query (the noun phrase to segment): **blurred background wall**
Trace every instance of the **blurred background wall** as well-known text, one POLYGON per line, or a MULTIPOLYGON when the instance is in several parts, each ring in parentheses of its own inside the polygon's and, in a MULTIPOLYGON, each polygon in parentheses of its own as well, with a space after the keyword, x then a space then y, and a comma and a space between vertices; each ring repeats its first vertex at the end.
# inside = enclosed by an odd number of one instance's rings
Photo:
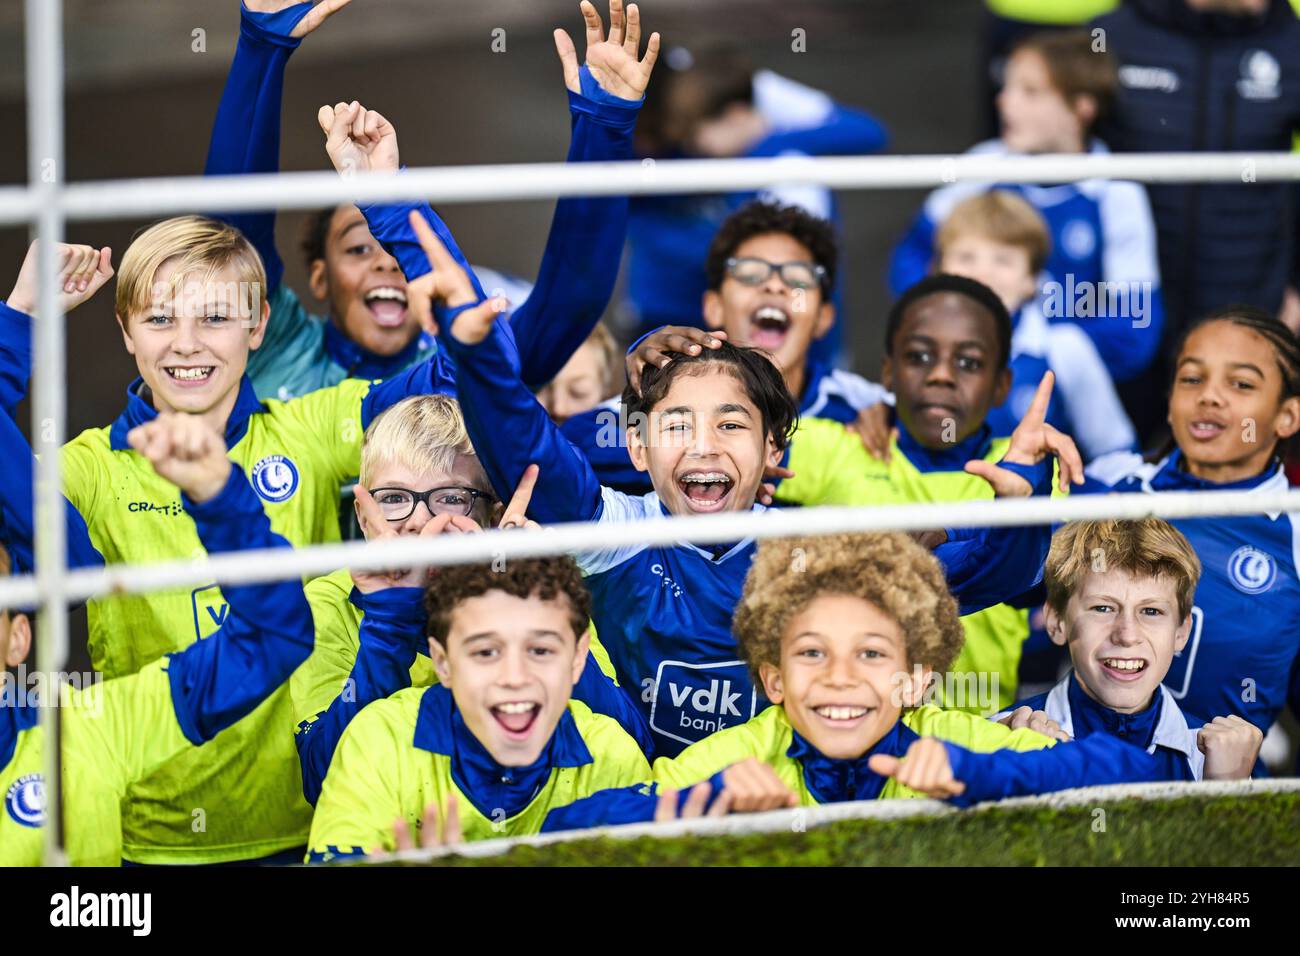
MULTIPOLYGON (((583 48, 577 0, 354 0, 295 52, 286 77, 281 166, 286 170, 329 169, 315 115, 320 104, 356 99, 385 113, 397 126, 404 163, 419 165, 563 160, 568 138, 566 99, 550 31, 562 25, 583 48), (492 52, 492 30, 505 29, 506 52, 492 52)), ((980 118, 978 53, 981 5, 975 0, 642 0, 643 24, 661 33, 666 44, 735 43, 758 65, 818 88, 881 119, 890 133, 889 152, 901 153, 960 152, 976 140, 980 118), (805 30, 806 52, 792 52, 792 30, 805 30)), ((200 174, 214 114, 238 31, 238 0, 65 0, 67 180, 200 174)), ((878 377, 888 251, 907 225, 923 194, 892 190, 841 193, 847 313, 846 344, 855 370, 878 377)), ((68 435, 111 421, 122 408, 125 385, 136 375, 113 320, 107 290, 69 318, 68 435)), ((553 203, 531 202, 447 206, 440 209, 473 261, 531 278, 540 258, 553 203)), ((20 183, 26 179, 26 122, 21 1, 0 0, 0 124, 7 146, 0 154, 0 183, 20 183)), ((71 225, 69 241, 112 245, 116 261, 143 220, 71 225)), ((280 250, 287 263, 286 281, 305 293, 305 270, 296 249, 302 214, 288 212, 279 218, 280 250)), ((28 240, 25 230, 0 230, 0 296, 8 293, 28 240)))

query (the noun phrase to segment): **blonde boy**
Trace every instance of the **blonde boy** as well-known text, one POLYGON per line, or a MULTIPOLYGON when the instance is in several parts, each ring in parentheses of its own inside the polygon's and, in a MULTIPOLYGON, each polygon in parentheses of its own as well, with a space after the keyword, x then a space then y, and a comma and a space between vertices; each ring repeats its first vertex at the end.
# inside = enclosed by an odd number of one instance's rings
MULTIPOLYGON (((161 477, 128 443, 127 433, 169 412, 197 416, 226 441, 230 459, 242 467, 276 531, 296 546, 338 539, 337 500, 339 484, 356 474, 364 428, 381 410, 412 393, 433 391, 445 380, 434 359, 382 384, 351 380, 291 402, 259 402, 245 373, 249 353, 261 345, 267 316, 265 269, 252 245, 233 227, 200 216, 165 219, 143 231, 125 252, 119 270, 115 310, 127 350, 136 360, 139 376, 128 388, 125 408, 111 425, 87 430, 63 447, 64 493, 85 519, 91 542, 108 563, 143 563, 199 557, 206 551, 174 485, 161 477)), ((200 754, 188 752, 133 786, 123 805, 124 856, 141 863, 207 863, 258 858, 303 845, 309 822, 291 736, 292 716, 287 690, 280 691, 200 754)), ((89 606, 89 649, 93 668, 110 679, 135 673, 148 663, 217 632, 230 610, 216 584, 198 588, 92 601, 89 606)), ((29 322, 7 322, 10 339, 30 334, 29 322)), ((0 364, 24 352, 20 347, 0 351, 0 364)), ((25 382, 26 368, 0 370, 25 382)))

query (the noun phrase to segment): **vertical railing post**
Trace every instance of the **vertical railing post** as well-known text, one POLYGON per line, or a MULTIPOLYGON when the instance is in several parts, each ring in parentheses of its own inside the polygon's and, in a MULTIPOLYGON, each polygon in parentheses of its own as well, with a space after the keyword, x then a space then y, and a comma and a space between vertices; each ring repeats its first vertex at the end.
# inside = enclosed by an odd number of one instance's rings
POLYGON ((65 180, 63 137, 63 87, 62 0, 25 0, 25 30, 29 188, 40 203, 36 221, 39 243, 39 298, 34 324, 31 440, 39 455, 35 485, 35 559, 42 598, 38 618, 36 664, 45 675, 41 715, 45 754, 46 834, 44 864, 65 865, 62 812, 59 692, 68 652, 68 617, 63 585, 66 563, 66 542, 60 460, 65 424, 65 328, 61 307, 56 243, 63 239, 62 185, 65 180))

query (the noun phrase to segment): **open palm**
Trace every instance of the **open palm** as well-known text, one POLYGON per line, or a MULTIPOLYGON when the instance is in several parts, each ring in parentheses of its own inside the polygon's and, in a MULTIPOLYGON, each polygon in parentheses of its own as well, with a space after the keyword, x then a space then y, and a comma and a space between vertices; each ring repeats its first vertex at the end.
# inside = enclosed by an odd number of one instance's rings
MULTIPOLYGON (((638 60, 641 29, 639 10, 636 4, 629 5, 625 16, 621 0, 610 0, 610 31, 606 39, 602 20, 590 0, 583 0, 580 5, 585 24, 587 46, 585 63, 600 86, 610 94, 627 100, 639 100, 644 94, 660 50, 660 35, 652 32, 648 40, 644 58, 638 60)), ((565 30, 557 29, 554 33, 556 48, 563 66, 566 86, 571 92, 580 93, 578 60, 573 42, 565 30)))

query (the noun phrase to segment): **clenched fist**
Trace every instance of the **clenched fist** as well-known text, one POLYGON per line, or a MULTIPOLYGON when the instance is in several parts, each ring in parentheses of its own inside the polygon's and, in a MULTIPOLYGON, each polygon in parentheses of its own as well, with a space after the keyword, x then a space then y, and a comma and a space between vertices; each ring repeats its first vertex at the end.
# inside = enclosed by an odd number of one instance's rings
POLYGON ((132 429, 128 435, 128 441, 133 449, 149 460, 156 472, 162 477, 176 485, 194 502, 201 504, 215 497, 226 486, 232 467, 223 437, 199 416, 176 413, 162 413, 152 421, 132 429))
POLYGON ((1198 747, 1205 756, 1204 780, 1225 780, 1248 779, 1258 758, 1264 737, 1260 729, 1237 715, 1217 717, 1202 727, 1197 736, 1198 747))

